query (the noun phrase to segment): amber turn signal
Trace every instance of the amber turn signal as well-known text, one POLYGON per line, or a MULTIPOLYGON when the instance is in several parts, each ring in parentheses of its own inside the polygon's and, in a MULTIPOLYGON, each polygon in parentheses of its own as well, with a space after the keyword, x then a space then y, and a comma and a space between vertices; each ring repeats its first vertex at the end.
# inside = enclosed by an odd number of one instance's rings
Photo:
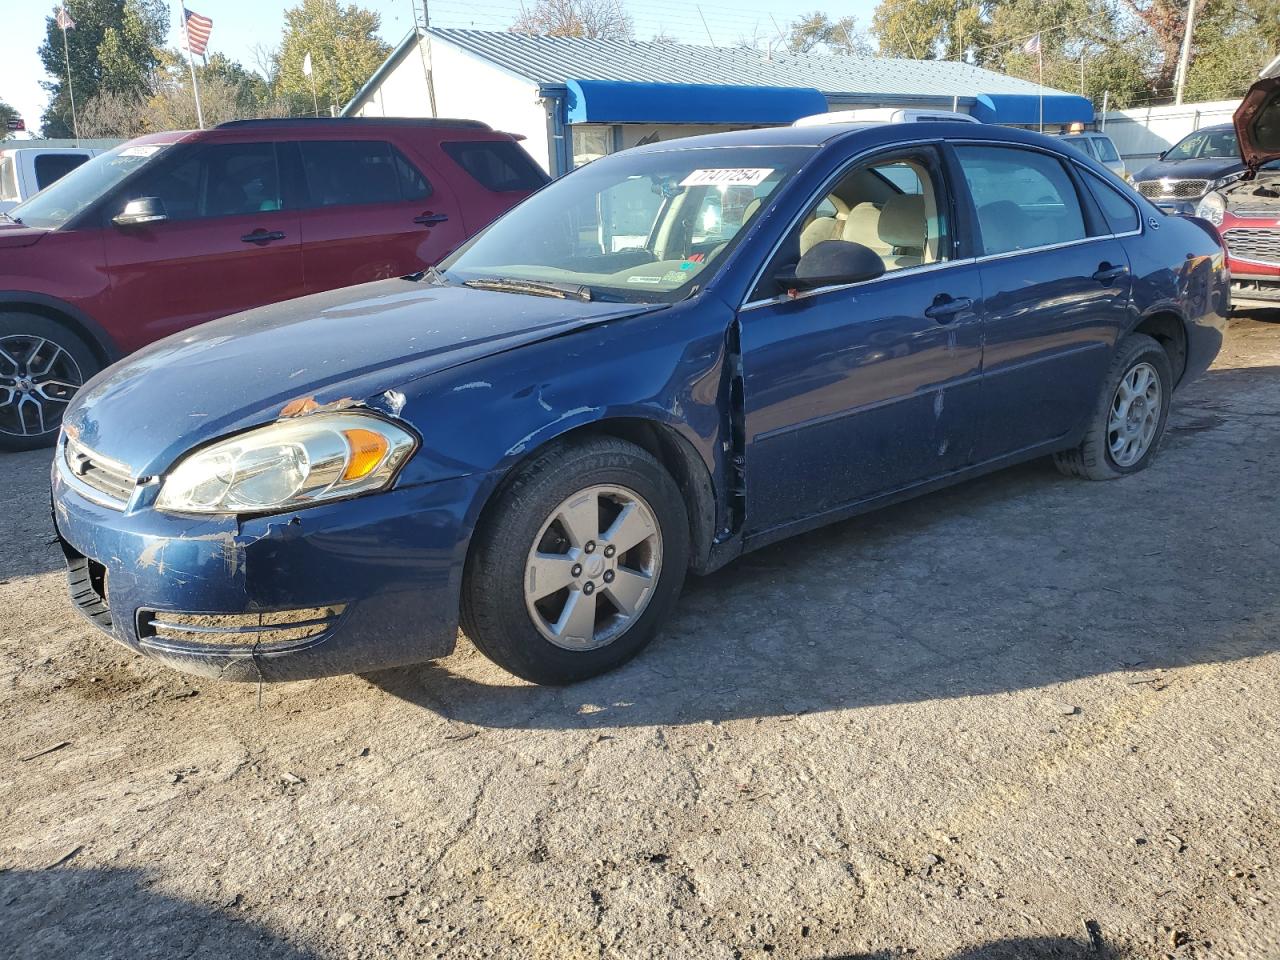
POLYGON ((357 480, 366 476, 378 467, 389 450, 389 444, 386 438, 374 431, 358 428, 342 430, 350 449, 350 456, 343 474, 343 481, 357 480))

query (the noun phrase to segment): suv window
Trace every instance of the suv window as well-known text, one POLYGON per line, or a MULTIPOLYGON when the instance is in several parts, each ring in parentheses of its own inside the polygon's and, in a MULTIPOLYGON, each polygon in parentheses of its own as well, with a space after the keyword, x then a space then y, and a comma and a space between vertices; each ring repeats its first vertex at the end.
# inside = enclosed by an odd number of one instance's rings
POLYGON ((982 251, 989 255, 1084 239, 1086 234, 1083 212, 1072 180, 1061 162, 1049 154, 1014 147, 958 146, 955 151, 972 195, 982 236, 982 251))
POLYGON ((246 215, 283 209, 275 147, 272 143, 218 143, 200 145, 172 163, 166 163, 151 172, 145 172, 123 192, 118 207, 110 212, 117 214, 127 200, 145 197, 159 198, 170 221, 246 215))
POLYGON ((308 206, 321 207, 389 203, 426 198, 432 192, 429 182, 402 154, 386 141, 336 141, 300 141, 299 145, 310 202, 308 206))
POLYGON ((465 141, 441 143, 444 151, 474 179, 487 189, 496 192, 531 191, 541 188, 548 180, 544 173, 518 145, 510 141, 465 141))
POLYGON ((1135 231, 1139 228, 1139 215, 1133 203, 1116 187, 1090 172, 1086 171, 1087 181, 1102 211, 1111 231, 1115 233, 1123 233, 1135 231))
POLYGON ((89 159, 87 155, 81 154, 40 154, 35 157, 34 166, 37 188, 41 190, 84 163, 89 159))
POLYGON ((1105 163, 1110 162, 1117 162, 1119 157, 1112 141, 1106 137, 1093 138, 1094 146, 1099 159, 1105 163))

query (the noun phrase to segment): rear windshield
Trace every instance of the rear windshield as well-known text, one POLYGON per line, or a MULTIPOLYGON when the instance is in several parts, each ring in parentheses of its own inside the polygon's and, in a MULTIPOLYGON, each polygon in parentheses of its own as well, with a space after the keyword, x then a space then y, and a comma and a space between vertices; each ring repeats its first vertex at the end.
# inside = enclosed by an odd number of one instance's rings
POLYGON ((469 141, 465 142, 446 142, 441 145, 446 153, 474 179, 487 189, 496 192, 529 192, 540 188, 550 179, 517 144, 509 141, 469 141))

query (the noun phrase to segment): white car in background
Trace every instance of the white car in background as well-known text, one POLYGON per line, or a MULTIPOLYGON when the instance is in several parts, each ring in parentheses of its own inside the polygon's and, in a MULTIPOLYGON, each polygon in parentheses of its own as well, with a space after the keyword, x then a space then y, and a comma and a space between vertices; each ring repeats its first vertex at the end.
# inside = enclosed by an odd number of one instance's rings
POLYGON ((104 150, 98 148, 78 147, 9 146, 0 149, 0 213, 5 213, 104 150))

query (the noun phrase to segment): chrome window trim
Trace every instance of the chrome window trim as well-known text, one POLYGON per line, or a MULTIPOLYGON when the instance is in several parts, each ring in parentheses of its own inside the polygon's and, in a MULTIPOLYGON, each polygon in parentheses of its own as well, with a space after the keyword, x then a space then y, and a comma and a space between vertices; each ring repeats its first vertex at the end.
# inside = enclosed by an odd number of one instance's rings
POLYGON ((964 259, 941 261, 893 270, 888 270, 879 276, 870 279, 848 283, 831 285, 806 291, 800 291, 794 296, 784 293, 771 298, 749 301, 739 308, 739 313, 774 304, 795 302, 815 296, 869 286, 887 280, 942 270, 947 268, 975 264, 978 258, 964 258, 964 259))

